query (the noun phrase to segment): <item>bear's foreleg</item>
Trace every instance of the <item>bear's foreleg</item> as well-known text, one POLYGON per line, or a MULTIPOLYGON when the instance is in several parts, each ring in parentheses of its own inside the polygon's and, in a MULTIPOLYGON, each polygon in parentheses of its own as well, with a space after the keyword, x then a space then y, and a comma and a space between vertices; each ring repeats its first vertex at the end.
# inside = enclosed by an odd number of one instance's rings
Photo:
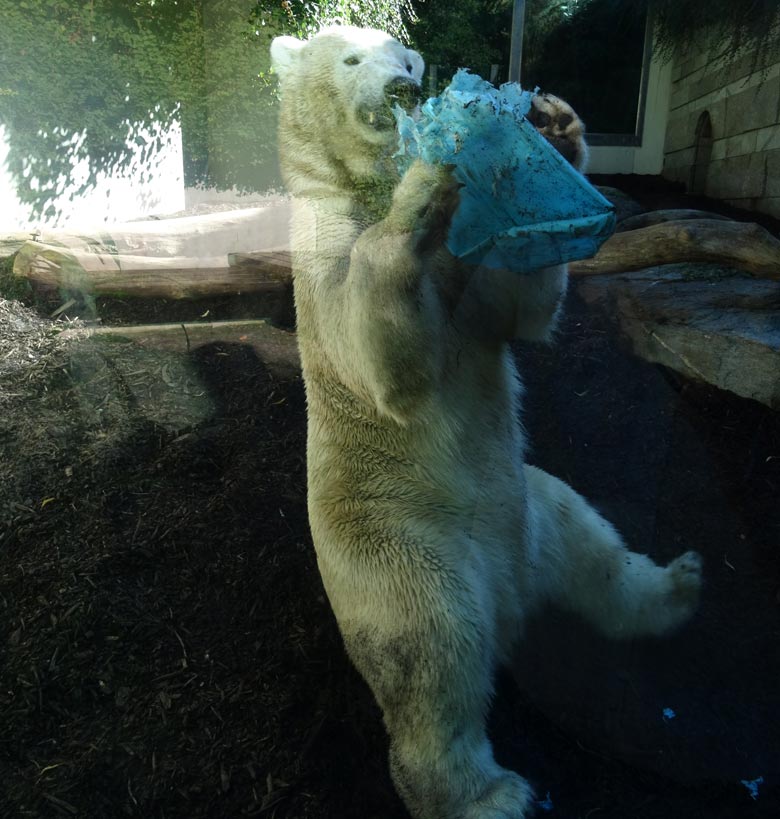
POLYGON ((541 602, 547 600, 579 614, 608 636, 622 638, 644 635, 662 635, 687 621, 697 607, 701 585, 701 559, 696 552, 686 552, 664 567, 658 566, 647 556, 629 551, 614 528, 568 485, 537 468, 527 465, 525 469, 528 489, 529 516, 534 553, 533 560, 541 602))
POLYGON ((360 374, 364 388, 381 412, 403 424, 419 404, 437 387, 445 356, 442 325, 445 320, 439 294, 430 275, 432 253, 442 245, 453 213, 458 203, 458 185, 448 168, 416 162, 397 186, 387 217, 369 227, 360 235, 350 253, 349 270, 345 284, 344 325, 351 341, 348 362, 352 370, 360 374))

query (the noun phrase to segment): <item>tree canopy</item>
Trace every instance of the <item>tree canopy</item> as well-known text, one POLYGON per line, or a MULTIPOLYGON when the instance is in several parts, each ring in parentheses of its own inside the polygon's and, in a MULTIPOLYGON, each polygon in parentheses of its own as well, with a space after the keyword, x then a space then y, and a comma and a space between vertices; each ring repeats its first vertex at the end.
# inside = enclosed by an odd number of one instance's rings
MULTIPOLYGON (((780 2, 776 0, 640 0, 645 6, 652 5, 656 25, 655 44, 657 52, 668 58, 679 52, 685 53, 695 44, 702 45, 701 36, 704 31, 709 34, 708 48, 710 59, 728 59, 746 49, 755 49, 756 61, 762 61, 773 49, 775 56, 780 32, 780 2)), ((624 5, 631 0, 620 0, 624 5)))
MULTIPOLYGON (((276 109, 275 84, 270 75, 268 48, 272 37, 283 32, 305 37, 322 25, 336 21, 382 28, 418 48, 429 62, 453 70, 465 64, 487 75, 491 65, 508 63, 513 0, 150 0, 0 0, 0 121, 10 139, 9 168, 19 182, 19 196, 40 216, 57 186, 79 160, 90 169, 80 180, 82 190, 88 190, 98 172, 121 172, 132 160, 130 147, 153 122, 161 133, 175 118, 182 123, 186 183, 258 191, 278 182, 275 154, 276 109)), ((649 4, 655 9, 657 51, 666 56, 700 42, 704 23, 712 34, 713 57, 734 54, 749 46, 765 57, 776 44, 780 21, 779 0, 527 0, 524 76, 572 99, 576 106, 598 110, 602 82, 636 84, 638 76, 634 58, 625 65, 630 49, 614 43, 636 42, 649 4), (578 100, 585 91, 568 87, 579 74, 593 100, 578 100)), ((142 152, 157 148, 153 140, 135 145, 142 152)))
MULTIPOLYGON (((182 124, 186 183, 260 191, 278 182, 275 142, 276 123, 275 84, 270 75, 269 41, 279 33, 305 34, 332 20, 382 27, 408 39, 403 23, 414 15, 409 0, 326 0, 320 3, 297 0, 79 0, 0 0, 0 121, 11 141, 7 165, 18 182, 18 194, 35 218, 43 215, 57 188, 80 160, 89 169, 80 179, 80 192, 89 190, 99 172, 120 173, 134 159, 127 143, 139 142, 149 123, 156 123, 161 133, 176 117, 182 124)), ((137 146, 143 152, 153 152, 159 145, 153 139, 137 146)))

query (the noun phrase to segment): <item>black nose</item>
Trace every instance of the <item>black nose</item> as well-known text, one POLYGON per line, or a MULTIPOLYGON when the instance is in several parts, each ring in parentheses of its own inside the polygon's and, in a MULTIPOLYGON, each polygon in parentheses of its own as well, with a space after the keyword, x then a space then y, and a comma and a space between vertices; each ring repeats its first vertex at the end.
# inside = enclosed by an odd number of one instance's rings
POLYGON ((405 110, 411 110, 419 103, 421 94, 420 86, 414 81, 405 77, 399 77, 390 81, 386 84, 384 89, 385 97, 391 106, 397 103, 405 110))

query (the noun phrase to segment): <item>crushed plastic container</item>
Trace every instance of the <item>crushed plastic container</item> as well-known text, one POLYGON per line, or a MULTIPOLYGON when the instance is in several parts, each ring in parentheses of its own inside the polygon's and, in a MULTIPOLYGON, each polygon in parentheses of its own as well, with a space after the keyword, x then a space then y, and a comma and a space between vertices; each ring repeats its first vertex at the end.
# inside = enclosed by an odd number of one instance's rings
POLYGON ((394 156, 401 174, 419 157, 426 162, 453 164, 455 177, 464 184, 458 209, 454 215, 447 242, 450 252, 469 263, 524 272, 594 255, 615 229, 614 207, 538 133, 525 116, 530 108, 533 94, 510 82, 498 88, 461 68, 441 96, 426 100, 417 119, 396 107, 400 147, 394 156))

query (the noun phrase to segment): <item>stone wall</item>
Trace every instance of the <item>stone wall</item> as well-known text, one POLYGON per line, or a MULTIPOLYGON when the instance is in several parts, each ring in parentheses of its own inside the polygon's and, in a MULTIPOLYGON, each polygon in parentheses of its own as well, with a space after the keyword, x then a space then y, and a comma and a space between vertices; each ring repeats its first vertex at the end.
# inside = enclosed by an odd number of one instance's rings
POLYGON ((746 53, 730 60, 713 63, 703 49, 677 57, 673 64, 671 97, 664 152, 664 177, 684 183, 689 191, 724 200, 738 207, 765 212, 780 218, 780 37, 776 48, 767 49, 768 56, 759 61, 754 53, 746 53))

